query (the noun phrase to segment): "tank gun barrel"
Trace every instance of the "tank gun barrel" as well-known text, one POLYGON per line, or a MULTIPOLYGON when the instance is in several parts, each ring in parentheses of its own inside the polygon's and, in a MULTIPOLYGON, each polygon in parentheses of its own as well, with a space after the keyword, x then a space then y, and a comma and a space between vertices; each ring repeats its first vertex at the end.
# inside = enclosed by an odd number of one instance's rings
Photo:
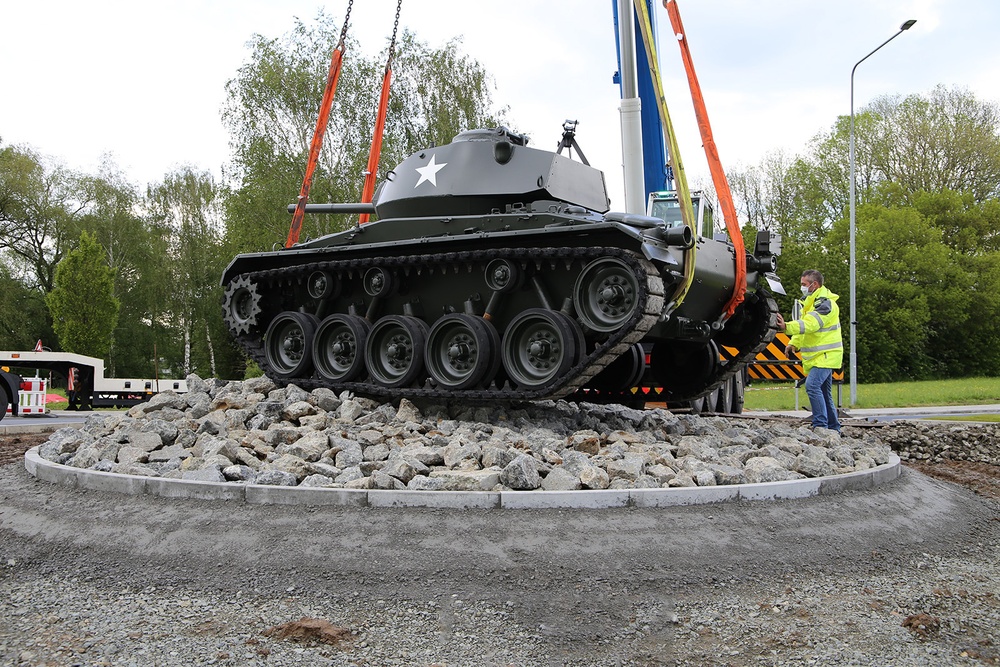
MULTIPOLYGON (((343 213, 364 213, 373 214, 376 212, 374 204, 370 203, 362 203, 334 203, 306 204, 305 209, 306 213, 338 214, 343 213)), ((288 213, 294 213, 296 207, 295 203, 287 206, 288 213)))

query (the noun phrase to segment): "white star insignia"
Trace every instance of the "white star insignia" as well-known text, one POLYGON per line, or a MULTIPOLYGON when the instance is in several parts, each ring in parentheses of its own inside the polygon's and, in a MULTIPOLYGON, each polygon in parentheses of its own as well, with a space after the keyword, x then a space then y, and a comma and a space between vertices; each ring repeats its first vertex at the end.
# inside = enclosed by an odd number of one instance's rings
POLYGON ((416 171, 421 175, 414 187, 418 187, 422 183, 427 181, 436 187, 436 173, 449 163, 436 164, 436 156, 432 155, 431 159, 426 166, 416 168, 416 171))

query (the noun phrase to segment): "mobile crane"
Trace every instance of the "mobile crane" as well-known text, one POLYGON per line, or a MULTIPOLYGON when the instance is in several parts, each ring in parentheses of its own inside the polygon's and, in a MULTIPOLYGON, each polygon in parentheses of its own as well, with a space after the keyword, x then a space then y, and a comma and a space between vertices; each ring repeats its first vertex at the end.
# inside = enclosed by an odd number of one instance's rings
MULTIPOLYGON (((714 209, 706 192, 689 190, 660 80, 653 0, 612 0, 618 65, 613 81, 620 85, 626 205, 630 212, 644 204, 646 215, 664 220, 668 225, 686 225, 701 239, 716 237, 714 209)), ((724 225, 732 241, 736 263, 736 284, 726 310, 730 318, 742 301, 746 286, 747 263, 760 270, 771 292, 785 294, 776 275, 776 258, 781 252, 781 238, 764 232, 758 235, 754 255, 746 254, 728 182, 718 156, 706 108, 691 56, 676 0, 663 0, 674 35, 678 40, 699 127, 714 185, 725 215, 724 225), (762 265, 761 256, 771 265, 762 265)), ((675 405, 696 411, 741 412, 746 374, 742 372, 730 374, 726 381, 707 395, 675 405)), ((723 364, 738 355, 737 351, 723 347, 719 358, 723 364)), ((656 395, 657 390, 648 383, 639 390, 656 395)))

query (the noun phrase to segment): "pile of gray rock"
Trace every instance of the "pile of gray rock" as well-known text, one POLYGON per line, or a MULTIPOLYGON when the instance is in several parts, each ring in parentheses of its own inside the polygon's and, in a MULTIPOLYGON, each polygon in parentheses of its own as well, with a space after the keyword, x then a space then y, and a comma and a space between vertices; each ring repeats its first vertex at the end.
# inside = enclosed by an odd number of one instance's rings
POLYGON ((827 476, 869 469, 888 462, 892 450, 871 431, 857 438, 786 423, 676 415, 664 410, 637 410, 615 405, 558 402, 479 406, 416 405, 405 399, 388 404, 320 388, 310 392, 296 386, 279 387, 265 377, 238 382, 207 381, 191 375, 187 394, 161 393, 125 413, 91 414, 80 429, 60 428, 39 450, 40 457, 60 464, 99 471, 203 481, 361 489, 462 490, 562 490, 654 488, 744 484, 827 476))
POLYGON ((1000 424, 985 423, 915 422, 897 422, 880 433, 879 438, 898 452, 900 459, 904 461, 939 463, 949 460, 967 461, 1000 466, 1000 424))

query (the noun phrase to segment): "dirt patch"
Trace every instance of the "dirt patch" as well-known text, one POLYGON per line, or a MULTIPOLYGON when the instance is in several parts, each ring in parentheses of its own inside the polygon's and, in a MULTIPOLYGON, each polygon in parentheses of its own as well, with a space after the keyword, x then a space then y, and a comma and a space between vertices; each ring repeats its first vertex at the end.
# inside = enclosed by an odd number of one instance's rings
POLYGON ((49 433, 24 433, 20 434, 0 435, 0 465, 5 465, 22 459, 25 452, 32 447, 40 445, 47 441, 51 434, 49 433))
POLYGON ((309 642, 335 644, 351 638, 351 632, 346 629, 336 626, 325 620, 316 618, 303 617, 299 620, 271 627, 262 632, 265 636, 307 643, 309 642))
POLYGON ((969 489, 984 497, 1000 501, 1000 467, 984 463, 964 461, 944 461, 939 463, 906 463, 905 465, 921 473, 934 478, 954 483, 969 489))

